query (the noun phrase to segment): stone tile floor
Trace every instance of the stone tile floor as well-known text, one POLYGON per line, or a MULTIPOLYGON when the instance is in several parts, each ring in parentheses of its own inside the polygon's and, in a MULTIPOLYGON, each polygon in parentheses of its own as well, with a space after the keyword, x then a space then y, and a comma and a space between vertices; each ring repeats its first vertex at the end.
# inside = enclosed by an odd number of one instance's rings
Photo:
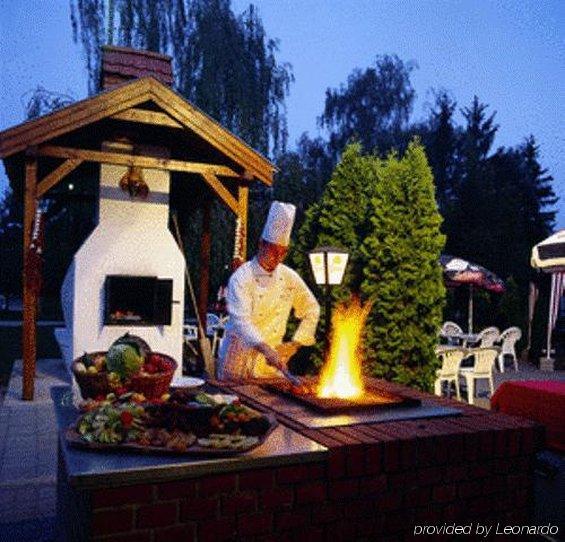
POLYGON ((31 402, 21 401, 22 377, 22 367, 21 360, 17 360, 14 365, 8 390, 0 407, 0 541, 23 542, 28 540, 36 542, 50 542, 56 539, 54 532, 56 508, 57 439, 55 416, 50 394, 51 386, 68 384, 69 380, 62 363, 60 359, 40 359, 37 364, 37 372, 35 388, 35 400, 31 402))
MULTIPOLYGON (((21 401, 22 377, 22 362, 18 359, 14 364, 8 391, 0 408, 0 542, 55 542, 57 442, 55 415, 50 396, 50 388, 55 385, 69 384, 69 378, 60 359, 39 359, 37 365, 37 374, 35 388, 35 399, 32 403, 21 401)), ((519 373, 509 369, 503 374, 495 373, 495 386, 507 380, 565 380, 565 372, 544 373, 529 365, 521 365, 519 373)), ((476 405, 485 408, 489 408, 489 400, 486 386, 479 384, 476 405)))

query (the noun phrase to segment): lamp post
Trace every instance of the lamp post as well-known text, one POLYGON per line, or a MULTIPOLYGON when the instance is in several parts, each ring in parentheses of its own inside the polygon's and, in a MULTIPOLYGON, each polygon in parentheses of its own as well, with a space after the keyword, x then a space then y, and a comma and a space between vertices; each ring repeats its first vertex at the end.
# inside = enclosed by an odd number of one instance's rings
POLYGON ((331 321, 331 286, 341 284, 348 261, 349 255, 348 251, 340 248, 329 246, 318 247, 309 252, 309 260, 316 284, 324 286, 325 302, 325 336, 326 344, 328 344, 331 321))

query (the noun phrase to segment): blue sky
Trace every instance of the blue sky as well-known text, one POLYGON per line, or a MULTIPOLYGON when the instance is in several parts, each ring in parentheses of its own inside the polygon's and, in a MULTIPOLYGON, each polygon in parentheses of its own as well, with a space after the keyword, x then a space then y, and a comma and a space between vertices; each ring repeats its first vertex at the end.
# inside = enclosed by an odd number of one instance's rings
MULTIPOLYGON (((544 1, 434 0, 256 0, 268 36, 280 39, 279 60, 292 63, 296 80, 287 101, 291 144, 305 131, 317 136, 316 119, 323 109, 325 89, 343 84, 353 69, 370 66, 378 54, 395 53, 404 60, 418 63, 411 79, 418 95, 412 120, 422 118, 431 99, 430 88, 445 88, 451 92, 461 107, 469 105, 475 94, 495 112, 500 127, 494 147, 516 145, 532 133, 541 147, 542 164, 555 176, 554 189, 565 200, 564 132, 565 2, 561 0, 544 1)), ((86 75, 80 47, 72 42, 68 0, 0 0, 0 130, 21 122, 24 117, 23 96, 38 85, 81 99, 87 95, 86 75)), ((559 206, 558 227, 565 228, 565 205, 561 200, 559 206)), ((235 12, 240 13, 250 2, 231 0, 235 12)), ((4 172, 0 170, 0 188, 7 185, 4 172)))

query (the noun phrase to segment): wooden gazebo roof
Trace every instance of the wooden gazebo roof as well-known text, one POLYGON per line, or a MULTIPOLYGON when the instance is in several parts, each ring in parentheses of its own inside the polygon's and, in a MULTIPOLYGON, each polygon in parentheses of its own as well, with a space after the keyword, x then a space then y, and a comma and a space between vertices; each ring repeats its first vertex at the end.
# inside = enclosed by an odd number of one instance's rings
MULTIPOLYGON (((84 161, 107 162, 110 157, 115 164, 116 156, 108 157, 99 151, 101 142, 131 127, 132 123, 144 125, 144 129, 136 131, 135 144, 156 143, 168 147, 171 153, 171 160, 159 163, 138 157, 134 160, 128 159, 126 164, 199 174, 210 173, 228 178, 245 177, 248 181, 254 178, 268 185, 272 184, 273 174, 276 169, 272 163, 210 117, 162 83, 151 77, 145 77, 122 85, 39 118, 18 125, 0 133, 0 158, 4 159, 9 177, 18 176, 14 170, 23 158, 23 152, 31 149, 39 156, 73 160, 74 164, 84 161)), ((44 184, 39 195, 43 194, 49 186, 44 184)), ((70 163, 64 169, 70 171, 70 163)))
MULTIPOLYGON (((249 183, 255 180, 271 186, 276 167, 263 156, 170 88, 152 76, 132 80, 34 120, 29 121, 0 132, 0 154, 13 187, 23 192, 24 206, 24 313, 23 317, 24 399, 33 399, 33 380, 35 371, 37 294, 32 291, 25 279, 31 264, 29 257, 33 222, 39 199, 84 163, 101 163, 159 169, 198 176, 225 205, 237 215, 244 235, 246 234, 249 183), (126 137, 135 148, 131 154, 102 151, 102 142, 126 137), (157 145, 168 149, 171 157, 166 159, 138 154, 145 145, 157 145)), ((209 209, 205 220, 201 252, 209 258, 210 244, 209 209)), ((207 294, 208 283, 201 291, 201 305, 207 294)), ((114 48, 113 52, 124 54, 129 50, 114 48)))

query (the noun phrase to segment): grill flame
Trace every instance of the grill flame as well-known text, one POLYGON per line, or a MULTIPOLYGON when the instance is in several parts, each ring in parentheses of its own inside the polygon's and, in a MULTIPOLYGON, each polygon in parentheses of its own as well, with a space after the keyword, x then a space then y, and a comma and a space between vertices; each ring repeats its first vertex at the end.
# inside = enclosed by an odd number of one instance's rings
POLYGON ((362 304, 358 298, 354 296, 349 302, 345 302, 337 306, 333 313, 330 340, 330 348, 321 374, 316 396, 323 398, 331 398, 354 399, 363 395, 364 389, 361 370, 363 365, 359 349, 362 331, 371 307, 370 303, 362 304))

